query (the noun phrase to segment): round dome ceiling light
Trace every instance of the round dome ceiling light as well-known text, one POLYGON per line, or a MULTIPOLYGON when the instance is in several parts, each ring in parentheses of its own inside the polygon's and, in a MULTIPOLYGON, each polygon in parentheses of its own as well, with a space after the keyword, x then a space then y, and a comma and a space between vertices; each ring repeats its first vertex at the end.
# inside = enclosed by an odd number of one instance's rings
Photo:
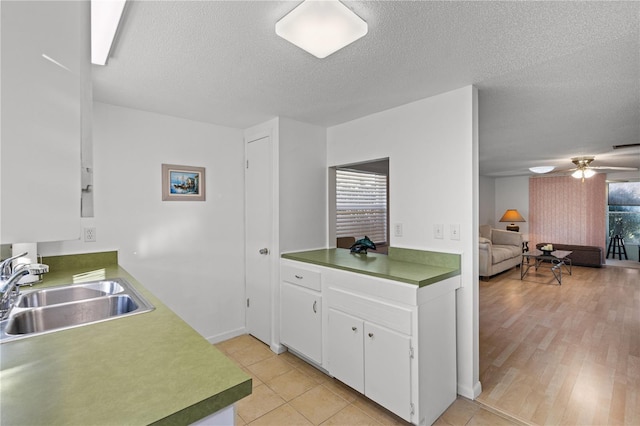
POLYGON ((542 174, 547 173, 553 171, 555 167, 553 166, 540 166, 536 167, 533 167, 529 168, 530 171, 535 173, 542 174))

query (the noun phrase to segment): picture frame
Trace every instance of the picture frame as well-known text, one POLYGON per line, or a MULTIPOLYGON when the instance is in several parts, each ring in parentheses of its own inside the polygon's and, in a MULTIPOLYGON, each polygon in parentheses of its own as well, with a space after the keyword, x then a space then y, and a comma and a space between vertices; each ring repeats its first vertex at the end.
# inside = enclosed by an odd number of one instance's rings
POLYGON ((201 167, 167 164, 162 164, 162 201, 206 201, 205 182, 205 168, 201 167))

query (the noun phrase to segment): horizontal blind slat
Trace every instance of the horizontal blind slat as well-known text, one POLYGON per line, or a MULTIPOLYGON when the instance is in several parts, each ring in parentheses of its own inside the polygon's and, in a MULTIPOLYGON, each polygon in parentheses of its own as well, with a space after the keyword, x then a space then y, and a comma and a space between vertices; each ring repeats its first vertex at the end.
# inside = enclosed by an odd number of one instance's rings
POLYGON ((367 236, 375 242, 386 242, 387 228, 387 176, 378 174, 337 169, 336 174, 336 231, 337 237, 350 236, 358 239, 367 236))

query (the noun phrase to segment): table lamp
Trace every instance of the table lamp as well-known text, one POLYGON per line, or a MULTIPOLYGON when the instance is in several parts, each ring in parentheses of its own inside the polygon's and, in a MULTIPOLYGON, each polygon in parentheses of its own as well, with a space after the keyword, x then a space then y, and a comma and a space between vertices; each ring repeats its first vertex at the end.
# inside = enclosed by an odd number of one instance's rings
POLYGON ((514 224, 517 222, 526 222, 520 213, 515 209, 508 209, 503 215, 499 222, 510 222, 510 224, 506 226, 507 231, 519 232, 519 226, 514 224))

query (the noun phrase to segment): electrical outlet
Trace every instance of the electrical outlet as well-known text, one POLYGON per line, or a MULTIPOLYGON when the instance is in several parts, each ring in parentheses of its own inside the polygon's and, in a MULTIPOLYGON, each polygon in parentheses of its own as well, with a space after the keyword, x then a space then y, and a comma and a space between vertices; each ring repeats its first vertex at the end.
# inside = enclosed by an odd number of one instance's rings
POLYGON ((84 242, 96 242, 96 228, 94 227, 86 227, 88 228, 84 228, 84 242))
POLYGON ((460 240, 460 225, 458 224, 451 224, 450 227, 450 239, 453 240, 460 240))
POLYGON ((434 238, 439 239, 443 239, 444 237, 444 225, 442 224, 436 224, 433 226, 434 230, 434 238))
POLYGON ((402 237, 403 233, 403 227, 402 223, 396 223, 394 226, 394 233, 396 237, 402 237))

